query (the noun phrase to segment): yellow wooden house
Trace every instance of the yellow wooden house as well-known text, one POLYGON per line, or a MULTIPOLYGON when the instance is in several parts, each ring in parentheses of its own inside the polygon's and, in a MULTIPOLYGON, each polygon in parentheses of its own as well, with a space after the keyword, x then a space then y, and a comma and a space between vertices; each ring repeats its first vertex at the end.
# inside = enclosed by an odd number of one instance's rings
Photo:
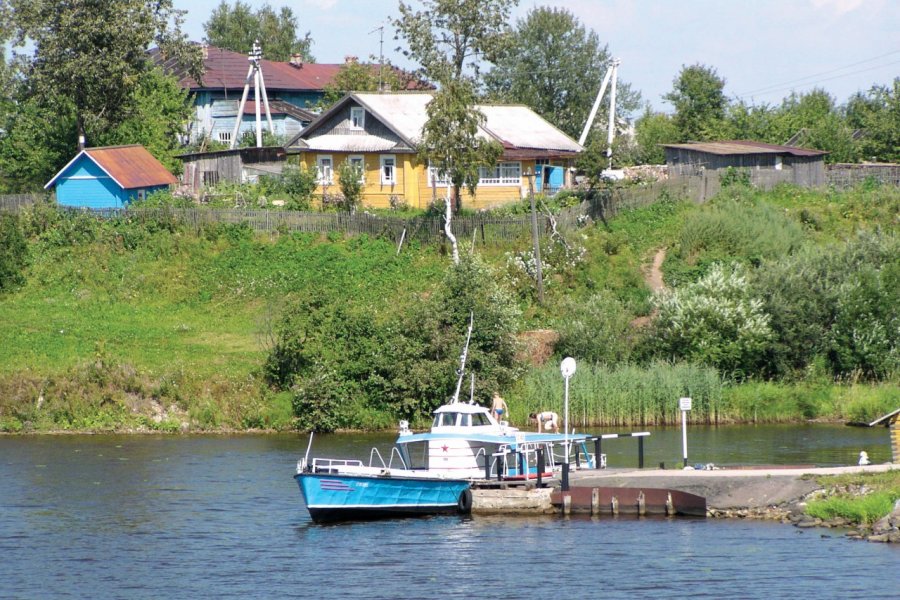
MULTIPOLYGON (((427 119, 426 106, 433 96, 429 92, 400 92, 396 93, 349 93, 288 143, 287 150, 292 160, 305 167, 316 166, 319 179, 317 195, 340 193, 337 174, 343 163, 348 162, 360 168, 364 184, 362 202, 365 207, 382 208, 403 204, 416 209, 427 209, 436 199, 443 200, 447 193, 447 182, 438 180, 433 171, 416 157, 416 147, 427 119)), ((483 168, 474 199, 462 190, 462 203, 465 208, 482 209, 518 201, 527 196, 532 186, 536 193, 552 193, 572 185, 574 160, 583 149, 580 145, 527 107, 518 105, 479 105, 478 109, 487 117, 479 134, 495 140, 503 146, 503 155, 495 166, 483 168)))

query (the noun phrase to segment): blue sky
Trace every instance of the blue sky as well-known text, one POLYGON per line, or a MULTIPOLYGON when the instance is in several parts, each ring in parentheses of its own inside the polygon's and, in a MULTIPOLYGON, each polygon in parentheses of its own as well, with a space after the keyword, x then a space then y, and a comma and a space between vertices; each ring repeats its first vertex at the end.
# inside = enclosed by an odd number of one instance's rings
MULTIPOLYGON (((857 90, 866 90, 874 84, 887 84, 900 74, 900 0, 571 0, 560 2, 521 0, 513 19, 523 18, 535 6, 552 6, 568 8, 586 27, 595 30, 613 54, 622 60, 618 76, 632 84, 655 109, 668 111, 672 108, 660 97, 672 88, 672 81, 683 65, 702 63, 714 67, 726 81, 726 95, 757 103, 777 103, 791 92, 823 87, 842 103, 857 90)), ((312 32, 314 57, 322 63, 342 62, 347 54, 363 58, 378 54, 379 36, 371 31, 396 13, 398 0, 270 0, 272 7, 290 6, 298 18, 301 30, 312 32)), ((175 7, 187 10, 185 29, 193 40, 203 39, 203 24, 221 0, 174 0, 175 7)), ((385 55, 398 65, 409 66, 396 49, 392 28, 386 24, 384 40, 385 55)), ((265 4, 251 0, 253 7, 265 4)))

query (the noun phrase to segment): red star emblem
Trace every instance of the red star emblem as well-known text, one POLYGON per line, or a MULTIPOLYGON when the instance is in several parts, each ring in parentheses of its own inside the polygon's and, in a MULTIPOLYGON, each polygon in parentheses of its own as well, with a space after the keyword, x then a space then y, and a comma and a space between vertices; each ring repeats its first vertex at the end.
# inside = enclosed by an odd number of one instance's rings
POLYGON ((448 452, 449 447, 447 445, 443 445, 442 448, 443 452, 448 452))

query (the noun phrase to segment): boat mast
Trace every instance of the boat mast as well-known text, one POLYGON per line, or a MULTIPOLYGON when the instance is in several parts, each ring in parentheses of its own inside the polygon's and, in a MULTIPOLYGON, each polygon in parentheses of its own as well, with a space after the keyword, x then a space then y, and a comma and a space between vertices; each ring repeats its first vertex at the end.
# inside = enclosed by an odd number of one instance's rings
POLYGON ((458 380, 454 394, 450 403, 453 404, 458 403, 461 386, 464 375, 468 349, 473 328, 474 318, 474 312, 470 312, 470 323, 468 329, 466 341, 462 352, 460 356, 460 366, 457 372, 458 376, 458 380))

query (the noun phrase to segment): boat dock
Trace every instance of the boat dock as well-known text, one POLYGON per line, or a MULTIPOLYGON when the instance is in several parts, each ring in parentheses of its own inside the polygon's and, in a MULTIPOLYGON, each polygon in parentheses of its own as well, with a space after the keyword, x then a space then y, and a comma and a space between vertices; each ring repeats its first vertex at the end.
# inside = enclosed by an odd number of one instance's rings
POLYGON ((622 469, 578 470, 569 474, 569 492, 561 492, 558 481, 550 481, 550 487, 536 487, 535 482, 501 485, 494 481, 473 485, 473 514, 557 514, 578 513, 598 515, 633 515, 706 516, 760 510, 796 502, 819 487, 814 476, 864 472, 880 472, 900 468, 897 464, 876 465, 827 468, 805 466, 793 467, 730 468, 711 470, 622 469))

